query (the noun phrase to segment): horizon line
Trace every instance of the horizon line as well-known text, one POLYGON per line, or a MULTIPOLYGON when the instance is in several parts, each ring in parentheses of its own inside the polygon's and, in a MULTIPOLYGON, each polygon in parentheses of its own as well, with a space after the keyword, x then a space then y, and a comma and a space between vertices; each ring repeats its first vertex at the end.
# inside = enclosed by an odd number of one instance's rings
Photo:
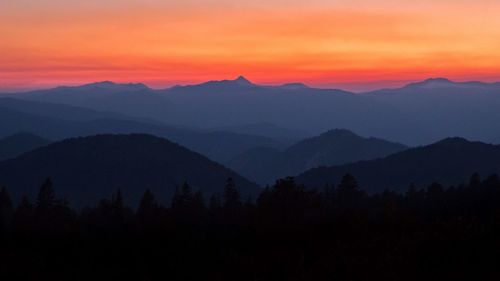
POLYGON ((0 85, 0 93, 4 94, 6 93, 11 94, 42 90, 47 90, 65 87, 79 87, 103 83, 111 83, 115 85, 143 85, 152 90, 168 90, 175 87, 194 86, 212 82, 235 81, 243 79, 256 86, 269 87, 276 87, 294 84, 301 84, 311 89, 334 90, 339 90, 354 93, 364 93, 381 90, 399 89, 416 83, 437 80, 444 80, 457 84, 472 83, 493 84, 500 83, 500 80, 478 79, 458 79, 436 76, 423 79, 397 80, 372 80, 368 81, 338 82, 329 82, 318 85, 311 85, 307 83, 295 80, 278 82, 255 82, 247 78, 243 75, 239 75, 236 79, 214 79, 201 81, 197 81, 185 83, 169 83, 166 81, 149 82, 145 81, 122 81, 110 79, 100 80, 96 81, 68 83, 47 83, 47 86, 28 86, 10 87, 2 88, 0 85), (357 87, 361 88, 358 90, 353 90, 357 87), (381 85, 378 87, 374 86, 377 84, 381 85), (165 86, 159 86, 160 83, 165 86), (347 86, 347 89, 341 86, 347 86), (154 84, 159 85, 154 87, 154 84), (384 84, 388 86, 381 86, 384 84), (372 85, 371 87, 367 85, 372 85))

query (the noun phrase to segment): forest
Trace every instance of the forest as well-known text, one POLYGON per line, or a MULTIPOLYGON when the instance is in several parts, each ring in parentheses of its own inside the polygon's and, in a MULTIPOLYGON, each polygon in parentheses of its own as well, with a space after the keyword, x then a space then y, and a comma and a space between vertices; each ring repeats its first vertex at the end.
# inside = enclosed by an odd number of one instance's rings
POLYGON ((257 198, 242 198, 233 180, 228 178, 223 193, 206 197, 186 183, 178 187, 169 206, 162 206, 150 191, 145 192, 138 206, 126 206, 123 201, 123 193, 119 190, 94 206, 75 209, 63 198, 57 197, 58 186, 54 186, 50 178, 41 183, 37 197, 32 201, 25 197, 17 204, 12 201, 7 187, 0 189, 0 273, 12 280, 281 280, 498 280, 500 273, 498 262, 500 247, 500 180, 495 174, 482 179, 478 174, 471 175, 469 182, 455 186, 444 186, 437 182, 423 187, 411 185, 405 193, 387 191, 377 194, 367 194, 352 175, 346 174, 338 184, 325 186, 320 190, 313 190, 295 182, 294 178, 285 178, 264 189, 257 198))

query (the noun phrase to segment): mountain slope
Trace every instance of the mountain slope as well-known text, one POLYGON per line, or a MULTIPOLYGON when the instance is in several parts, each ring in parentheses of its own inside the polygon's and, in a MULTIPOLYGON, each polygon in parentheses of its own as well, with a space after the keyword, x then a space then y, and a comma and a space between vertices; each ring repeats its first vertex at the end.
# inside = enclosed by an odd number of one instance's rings
POLYGON ((347 130, 336 129, 327 132, 319 136, 307 139, 297 143, 284 151, 280 152, 274 149, 253 149, 237 157, 230 162, 229 166, 236 171, 247 177, 260 183, 270 183, 280 177, 291 176, 301 173, 309 169, 324 166, 328 166, 373 159, 386 156, 406 149, 407 147, 403 145, 375 138, 363 138, 347 130))
POLYGON ((7 159, 16 157, 24 153, 35 149, 49 144, 50 141, 35 135, 27 133, 17 133, 17 134, 1 139, 0 140, 0 161, 7 159))
POLYGON ((318 168, 309 170, 297 177, 298 181, 312 187, 322 187, 326 183, 337 184, 345 173, 349 173, 356 177, 361 187, 370 192, 380 192, 387 189, 403 191, 412 183, 422 187, 435 181, 445 184, 457 184, 467 181, 473 173, 479 172, 483 177, 495 173, 500 173, 500 146, 487 144, 479 142, 470 142, 461 138, 450 138, 430 145, 411 149, 391 155, 386 158, 338 166, 318 168))
POLYGON ((176 187, 181 185, 185 181, 192 185, 194 190, 202 190, 206 197, 215 192, 222 193, 227 177, 232 177, 243 195, 255 194, 258 189, 255 185, 228 169, 200 155, 167 140, 148 135, 134 134, 130 135, 102 135, 64 140, 27 153, 17 158, 0 162, 0 184, 7 186, 17 201, 21 195, 26 194, 32 198, 36 193, 41 182, 47 177, 52 177, 58 193, 77 206, 96 203, 101 198, 108 197, 119 188, 121 189, 127 202, 135 206, 146 189, 150 189, 162 203, 168 203, 176 187))
POLYGON ((123 117, 119 115, 110 114, 64 105, 8 99, 0 99, 0 138, 9 136, 19 132, 28 132, 52 140, 59 140, 72 137, 109 133, 145 133, 167 138, 191 149, 201 153, 219 162, 225 162, 248 149, 259 146, 284 147, 281 143, 270 138, 225 132, 215 132, 196 130, 166 125, 160 122, 123 117))

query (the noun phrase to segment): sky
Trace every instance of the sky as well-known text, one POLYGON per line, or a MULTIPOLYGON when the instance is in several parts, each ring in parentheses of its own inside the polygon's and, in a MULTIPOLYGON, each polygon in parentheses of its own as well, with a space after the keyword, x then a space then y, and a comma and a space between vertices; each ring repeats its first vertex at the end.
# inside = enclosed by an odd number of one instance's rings
POLYGON ((383 87, 391 87, 431 77, 445 77, 460 81, 469 80, 500 81, 500 0, 425 0, 413 1, 391 0, 256 0, 248 1, 224 0, 0 0, 0 90, 20 90, 110 80, 118 82, 142 82, 152 87, 159 88, 180 84, 196 83, 208 80, 229 79, 242 75, 257 83, 270 84, 301 82, 318 87, 336 87, 357 91, 383 87))

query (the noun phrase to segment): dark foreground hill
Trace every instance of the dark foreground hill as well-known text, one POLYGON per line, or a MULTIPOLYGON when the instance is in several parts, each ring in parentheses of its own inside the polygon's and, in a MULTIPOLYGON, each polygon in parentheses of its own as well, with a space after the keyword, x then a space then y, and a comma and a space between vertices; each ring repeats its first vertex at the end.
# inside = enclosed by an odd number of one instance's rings
POLYGON ((335 129, 315 137, 306 139, 295 144, 282 152, 276 149, 264 148, 258 148, 252 149, 237 157, 230 162, 229 166, 236 171, 246 177, 263 184, 271 183, 275 180, 282 177, 297 175, 309 169, 325 166, 339 165, 354 162, 365 160, 370 160, 386 156, 407 149, 404 145, 375 138, 365 138, 343 129, 335 129))
POLYGON ((104 198, 121 189, 126 203, 136 206, 146 189, 150 189, 157 197, 160 202, 168 203, 176 188, 187 182, 191 185, 194 191, 201 190, 207 199, 212 193, 222 193, 227 178, 232 177, 243 197, 258 192, 257 186, 228 169, 199 154, 164 139, 148 135, 133 134, 131 135, 102 135, 64 140, 25 154, 15 159, 0 162, 0 184, 8 187, 16 201, 25 194, 32 198, 38 191, 40 184, 48 177, 52 177, 56 192, 75 206, 79 206, 96 203, 99 199, 104 198))
POLYGON ((46 145, 50 143, 50 141, 46 139, 40 137, 29 133, 18 133, 11 136, 1 139, 0 140, 0 161, 16 157, 24 153, 32 150, 46 145))
POLYGON ((326 184, 337 184, 344 174, 350 173, 357 179, 362 189, 372 193, 388 189, 402 191, 406 190, 409 185, 413 183, 420 187, 430 184, 435 181, 449 185, 456 185, 468 181, 471 174, 478 173, 483 177, 500 172, 500 146, 487 144, 479 142, 470 142, 461 138, 449 138, 427 146, 416 148, 397 153, 382 159, 373 160, 338 166, 317 168, 308 171, 298 176, 298 181, 312 187, 322 187, 326 184))

